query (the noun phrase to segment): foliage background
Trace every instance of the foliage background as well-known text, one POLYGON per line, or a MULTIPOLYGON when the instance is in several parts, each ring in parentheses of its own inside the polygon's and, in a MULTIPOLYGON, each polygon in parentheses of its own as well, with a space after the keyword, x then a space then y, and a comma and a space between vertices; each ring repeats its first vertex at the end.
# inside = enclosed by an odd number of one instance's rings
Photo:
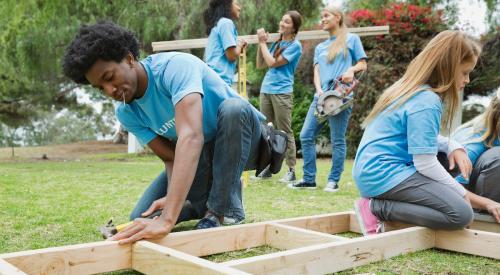
MULTIPOLYGON (((132 30, 138 35, 142 48, 142 57, 152 53, 151 42, 204 37, 204 24, 201 15, 207 4, 206 0, 184 0, 172 1, 162 0, 102 1, 96 0, 76 1, 54 0, 47 1, 27 0, 3 0, 0 6, 0 106, 0 146, 39 145, 70 142, 77 140, 96 139, 95 133, 110 134, 114 123, 112 119, 113 104, 91 88, 76 86, 62 76, 60 62, 66 46, 81 24, 90 24, 102 19, 113 21, 132 30), (91 99, 103 102, 103 107, 96 109, 88 103, 77 100, 77 94, 88 93, 91 99)), ((384 0, 347 0, 345 6, 351 26, 391 25, 391 33, 385 36, 361 38, 369 58, 369 70, 357 92, 357 100, 349 127, 348 140, 349 156, 353 156, 362 133, 359 124, 382 91, 402 74, 407 64, 430 38, 438 32, 453 25, 456 20, 456 0, 414 0, 401 2, 384 0)), ((282 14, 289 9, 299 10, 304 18, 303 30, 318 29, 319 11, 323 4, 322 0, 291 0, 275 1, 249 0, 241 1, 242 13, 237 25, 240 34, 253 34, 259 26, 275 33, 282 14)), ((499 86, 499 54, 500 39, 498 24, 498 0, 486 0, 491 31, 482 38, 485 45, 483 56, 472 76, 473 80, 466 90, 466 95, 473 93, 486 94, 499 86)), ((294 108, 292 119, 297 144, 300 149, 299 133, 313 94, 312 81, 312 58, 314 46, 321 41, 303 42, 304 53, 297 72, 294 90, 294 108)), ((254 64, 256 47, 249 47, 248 68, 251 102, 258 106, 258 93, 265 70, 256 70, 254 64)), ((202 58, 203 49, 189 51, 202 58)))

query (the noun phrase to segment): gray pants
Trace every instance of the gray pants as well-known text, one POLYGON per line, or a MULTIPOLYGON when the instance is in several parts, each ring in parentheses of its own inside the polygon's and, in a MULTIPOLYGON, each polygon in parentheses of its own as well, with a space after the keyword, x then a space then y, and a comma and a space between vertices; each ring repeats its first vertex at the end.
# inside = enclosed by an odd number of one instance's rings
MULTIPOLYGON (((500 203, 500 147, 493 147, 484 152, 478 159, 475 164, 472 172, 470 176, 469 184, 464 186, 470 191, 476 194, 493 200, 500 203)), ((440 162, 448 171, 453 177, 459 176, 460 172, 458 168, 456 168, 452 171, 448 170, 449 165, 447 157, 445 153, 439 153, 438 158, 440 162)))
POLYGON ((373 214, 383 221, 396 221, 423 226, 434 229, 461 229, 471 222, 473 217, 473 212, 471 206, 455 191, 450 187, 430 179, 417 172, 392 189, 372 199, 371 204, 371 210, 373 214))
POLYGON ((474 193, 481 196, 486 197, 500 203, 500 147, 493 147, 484 152, 478 159, 475 164, 470 179, 470 183, 468 187, 469 190, 474 193))

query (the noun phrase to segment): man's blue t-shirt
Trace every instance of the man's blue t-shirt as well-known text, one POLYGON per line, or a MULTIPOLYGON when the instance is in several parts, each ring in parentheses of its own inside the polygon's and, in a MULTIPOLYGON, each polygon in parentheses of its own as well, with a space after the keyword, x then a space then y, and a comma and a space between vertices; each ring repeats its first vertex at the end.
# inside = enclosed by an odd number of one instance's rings
POLYGON ((346 72, 348 68, 356 64, 360 59, 367 58, 367 56, 364 50, 360 39, 357 34, 348 33, 347 36, 346 41, 348 53, 344 55, 344 50, 337 54, 334 60, 330 63, 328 60, 328 55, 329 47, 335 40, 337 36, 333 36, 325 41, 317 45, 315 49, 313 65, 319 64, 320 81, 323 91, 327 91, 330 80, 337 78, 346 72))
POLYGON ((216 135, 218 106, 227 98, 242 98, 233 90, 211 69, 200 59, 190 54, 175 52, 152 54, 140 62, 146 71, 148 79, 148 86, 143 96, 127 104, 117 104, 116 115, 118 119, 126 129, 134 134, 142 145, 147 144, 158 135, 174 141, 177 140, 175 125, 175 105, 185 96, 192 93, 198 93, 202 95, 203 120, 203 130, 205 142, 212 140, 216 135))
POLYGON ((413 162, 413 154, 437 154, 438 150, 437 138, 440 131, 440 125, 442 113, 442 103, 440 97, 435 93, 427 89, 417 93, 406 102, 395 109, 397 101, 375 117, 365 130, 357 152, 353 169, 353 176, 362 197, 370 198, 380 195, 393 188, 409 177, 417 171, 413 162))
MULTIPOLYGON (((291 41, 280 41, 280 48, 284 49, 281 53, 282 57, 288 61, 287 64, 277 67, 270 68, 266 73, 261 86, 261 93, 270 94, 278 94, 293 93, 294 75, 302 53, 302 46, 298 40, 291 41)), ((274 43, 271 49, 271 55, 275 52, 277 45, 274 43)))
POLYGON ((232 62, 227 59, 225 52, 228 48, 237 46, 237 37, 238 35, 236 27, 231 19, 223 17, 218 20, 216 25, 211 29, 205 51, 205 62, 230 86, 232 85, 232 81, 236 70, 236 62, 232 62))
MULTIPOLYGON (((452 139, 453 139, 463 145, 466 150, 469 158, 474 166, 478 159, 486 150, 489 149, 483 141, 476 141, 484 134, 485 130, 476 132, 471 125, 470 127, 460 128, 452 134, 452 139)), ((461 175, 460 175, 456 179, 459 183, 466 184, 470 182, 461 175)), ((493 146, 500 146, 500 138, 493 141, 493 146)))

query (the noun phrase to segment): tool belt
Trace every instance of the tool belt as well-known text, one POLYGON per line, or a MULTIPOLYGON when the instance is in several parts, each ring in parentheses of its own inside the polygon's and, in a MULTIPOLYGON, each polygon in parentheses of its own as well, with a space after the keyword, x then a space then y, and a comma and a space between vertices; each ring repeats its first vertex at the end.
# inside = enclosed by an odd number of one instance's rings
POLYGON ((281 131, 273 128, 272 126, 261 123, 261 135, 259 147, 259 154, 257 167, 256 171, 256 175, 260 174, 268 165, 272 174, 278 173, 281 169, 282 164, 286 154, 288 140, 287 135, 284 131, 281 131))

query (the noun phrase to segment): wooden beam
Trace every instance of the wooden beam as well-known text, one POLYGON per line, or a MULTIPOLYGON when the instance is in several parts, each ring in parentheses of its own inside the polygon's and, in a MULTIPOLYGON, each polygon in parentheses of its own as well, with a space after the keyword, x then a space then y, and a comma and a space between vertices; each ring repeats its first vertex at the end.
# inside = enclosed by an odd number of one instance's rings
MULTIPOLYGON (((167 51, 198 48, 205 48, 208 40, 207 38, 200 38, 196 39, 192 39, 168 41, 152 42, 152 47, 154 52, 163 51, 167 51)), ((367 36, 389 34, 389 26, 374 26, 372 27, 348 28, 349 32, 358 34, 360 36, 367 36)), ((329 33, 321 30, 314 30, 310 31, 300 31, 297 36, 297 40, 317 40, 329 38, 329 33)), ((244 39, 249 44, 257 44, 258 40, 257 35, 244 35, 238 37, 244 39)), ((268 42, 273 42, 279 39, 279 33, 273 33, 269 35, 268 42)))
POLYGON ((1 254, 0 258, 6 261, 29 274, 88 274, 99 273, 131 268, 131 245, 120 245, 116 242, 107 241, 105 242, 99 242, 35 250, 25 251, 5 254, 1 254))
POLYGON ((292 218, 280 220, 272 221, 275 223, 316 231, 330 234, 343 233, 349 231, 350 225, 350 217, 351 211, 347 212, 343 212, 324 214, 312 216, 304 217, 292 218))
POLYGON ((132 268, 135 270, 148 275, 163 274, 238 274, 249 274, 236 269, 223 266, 179 251, 146 241, 139 241, 133 245, 132 260, 132 268))
POLYGON ((160 240, 150 240, 153 242, 191 255, 200 257, 219 253, 239 250, 261 246, 265 245, 265 241, 266 223, 258 223, 254 224, 247 224, 203 230, 188 231, 172 233, 160 240))
POLYGON ((2 259, 0 259, 0 275, 18 275, 27 274, 25 273, 16 267, 14 266, 2 259))
POLYGON ((335 272, 386 259, 399 255, 431 248, 434 246, 435 234, 433 230, 421 227, 410 228, 359 238, 325 244, 317 245, 243 259, 225 262, 223 265, 239 269, 250 273, 259 274, 271 274, 275 273, 286 274, 322 274, 335 272))
POLYGON ((459 252, 496 259, 500 259, 500 234, 489 232, 476 230, 464 229, 465 230, 448 231, 440 230, 436 230, 436 240, 435 247, 442 249, 459 252))
POLYGON ((296 227, 274 223, 266 226, 266 244, 272 247, 284 250, 291 249, 330 242, 348 240, 348 238, 332 235, 326 233, 318 232, 296 227))

